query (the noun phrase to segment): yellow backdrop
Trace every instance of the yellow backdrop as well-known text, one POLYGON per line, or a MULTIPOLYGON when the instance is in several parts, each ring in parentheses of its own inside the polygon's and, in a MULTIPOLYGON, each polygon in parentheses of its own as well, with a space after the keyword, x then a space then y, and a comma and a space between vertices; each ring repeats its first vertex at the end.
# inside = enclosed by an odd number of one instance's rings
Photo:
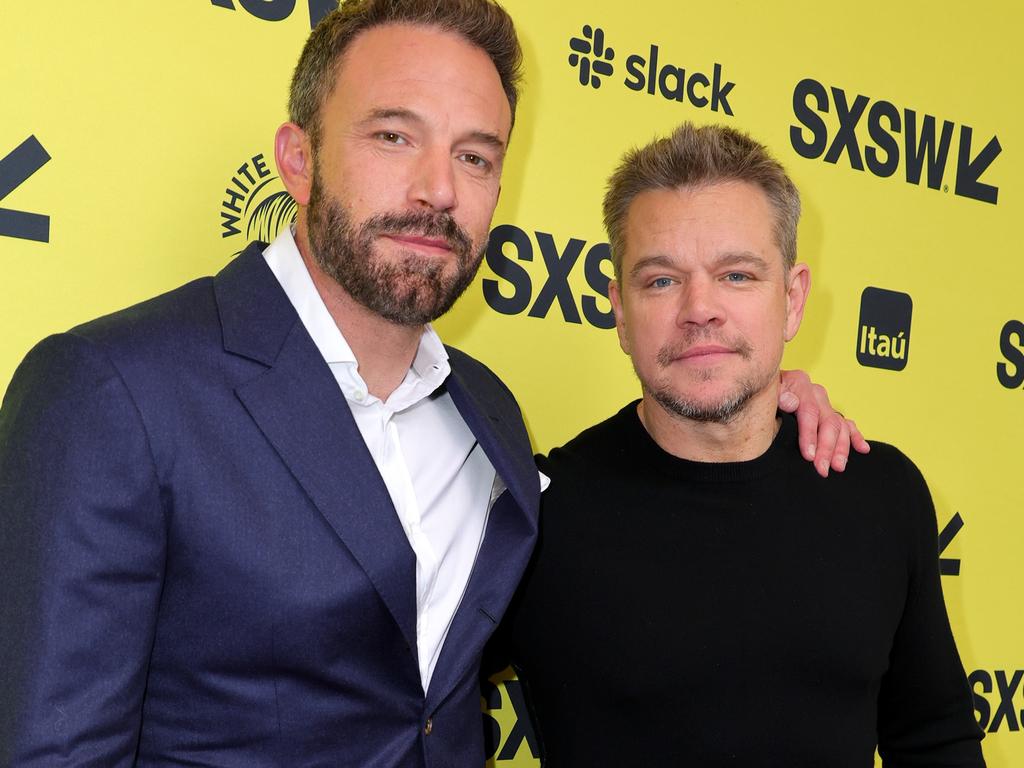
MULTIPOLYGON (((952 4, 866 0, 841 8, 808 1, 695 3, 507 0, 527 50, 527 81, 486 266, 456 310, 437 324, 446 340, 487 361, 519 395, 539 452, 559 444, 637 395, 638 387, 608 325, 606 279, 611 270, 598 211, 605 179, 624 148, 666 132, 681 120, 720 121, 749 131, 772 147, 796 179, 806 201, 799 251, 812 268, 814 284, 803 330, 787 352, 786 365, 808 369, 870 436, 897 444, 919 464, 932 487, 943 537, 946 599, 984 729, 987 761, 997 768, 1024 765, 1024 656, 1017 559, 1024 532, 1024 487, 1017 476, 1024 425, 1024 266, 1019 239, 1024 181, 1020 42, 1024 10, 1011 1, 952 4)), ((44 336, 220 269, 251 237, 271 237, 291 213, 272 161, 272 133, 284 118, 287 82, 305 36, 330 0, 198 0, 169 3, 80 2, 5 3, 0 15, 4 94, 0 130, 0 389, 28 348, 44 336)), ((496 765, 533 766, 530 738, 517 719, 518 689, 514 685, 489 692, 496 765)))

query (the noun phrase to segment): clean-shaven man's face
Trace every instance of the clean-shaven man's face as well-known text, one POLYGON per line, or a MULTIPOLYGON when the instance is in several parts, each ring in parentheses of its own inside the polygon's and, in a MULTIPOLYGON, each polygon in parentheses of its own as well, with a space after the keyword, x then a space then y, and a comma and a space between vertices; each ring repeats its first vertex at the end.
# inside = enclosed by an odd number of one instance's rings
POLYGON ((760 187, 744 182, 726 182, 688 188, 647 190, 636 197, 628 210, 621 277, 610 289, 621 347, 630 357, 645 392, 670 414, 697 421, 728 422, 756 396, 774 393, 785 342, 794 336, 799 326, 806 289, 806 266, 798 265, 788 273, 774 235, 774 212, 760 187))

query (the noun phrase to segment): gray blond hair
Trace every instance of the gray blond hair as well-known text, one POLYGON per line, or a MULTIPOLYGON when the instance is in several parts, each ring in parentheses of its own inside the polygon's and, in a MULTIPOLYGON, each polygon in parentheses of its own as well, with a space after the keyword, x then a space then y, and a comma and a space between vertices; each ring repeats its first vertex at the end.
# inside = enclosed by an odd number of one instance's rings
POLYGON ((604 223, 609 239, 616 278, 620 280, 625 243, 626 222, 630 206, 637 195, 647 190, 684 188, 734 181, 748 182, 757 186, 765 193, 775 214, 774 236, 788 270, 795 264, 797 248, 797 227, 801 211, 799 192, 781 164, 771 156, 766 147, 740 131, 720 125, 697 126, 686 121, 670 135, 627 152, 609 180, 603 204, 604 223))

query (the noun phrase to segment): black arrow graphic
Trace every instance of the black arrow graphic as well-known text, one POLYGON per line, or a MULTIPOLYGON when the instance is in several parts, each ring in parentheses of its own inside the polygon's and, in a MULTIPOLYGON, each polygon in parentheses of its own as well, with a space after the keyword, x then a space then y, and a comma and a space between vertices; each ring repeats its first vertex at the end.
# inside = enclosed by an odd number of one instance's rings
POLYGON ((996 205, 998 197, 998 187, 980 182, 979 179, 1001 152, 1001 147, 997 135, 993 137, 972 161, 970 157, 973 131, 971 127, 962 124, 961 130, 955 194, 996 205))
MULTIPOLYGON (((962 517, 958 511, 939 534, 938 538, 939 550, 939 555, 943 552, 963 527, 964 523, 962 517)), ((960 572, 960 559, 944 558, 940 558, 939 562, 941 575, 948 575, 957 576, 960 572)))
MULTIPOLYGON (((48 162, 52 158, 33 134, 0 161, 0 201, 48 162)), ((7 236, 41 242, 49 242, 49 232, 50 218, 44 215, 0 208, 0 236, 7 236)))

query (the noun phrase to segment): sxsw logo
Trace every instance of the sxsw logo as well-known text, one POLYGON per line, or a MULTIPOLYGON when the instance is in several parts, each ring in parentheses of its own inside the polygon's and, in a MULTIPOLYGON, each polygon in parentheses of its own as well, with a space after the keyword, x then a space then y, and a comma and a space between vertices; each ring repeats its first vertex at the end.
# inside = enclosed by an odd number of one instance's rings
MULTIPOLYGON (((234 11, 236 3, 251 15, 265 21, 281 21, 289 17, 295 9, 296 0, 211 0, 212 5, 234 11)), ((307 0, 310 20, 310 28, 315 27, 322 17, 338 7, 338 0, 307 0)))
POLYGON ((956 163, 954 195, 993 204, 997 204, 999 188, 980 180, 1001 152, 1000 140, 994 135, 976 152, 974 131, 971 126, 961 125, 907 108, 901 109, 889 101, 872 99, 865 95, 848 95, 844 89, 834 86, 827 88, 815 79, 807 78, 795 85, 792 104, 794 115, 799 125, 790 125, 791 146, 800 156, 813 160, 823 157, 826 163, 838 164, 844 159, 854 171, 867 171, 879 178, 893 177, 899 170, 907 183, 949 192, 949 185, 944 183, 949 165, 956 163), (838 126, 831 130, 823 116, 834 111, 838 126), (953 138, 958 132, 958 141, 954 145, 953 138))
MULTIPOLYGON (((34 135, 31 135, 0 159, 0 201, 24 183, 52 158, 47 151, 34 135)), ((48 215, 0 207, 0 237, 10 237, 39 242, 48 243, 50 238, 50 219, 48 215)))
POLYGON ((608 299, 609 278, 601 268, 604 261, 611 267, 611 255, 609 243, 601 242, 589 246, 584 239, 571 237, 560 244, 552 234, 540 231, 530 234, 515 225, 503 224, 492 229, 485 256, 487 265, 498 279, 484 278, 481 283, 485 300, 492 310, 505 315, 517 315, 528 310, 528 317, 546 318, 556 303, 563 321, 579 325, 585 321, 591 326, 602 329, 614 329, 615 321, 608 299), (540 291, 535 294, 533 279, 520 262, 533 262, 538 251, 547 274, 540 291), (578 305, 569 279, 574 267, 582 260, 585 280, 591 291, 581 295, 578 305), (602 310, 599 300, 608 307, 602 310))
POLYGON ((900 371, 906 367, 909 353, 912 307, 911 297, 907 294, 874 287, 868 287, 862 292, 856 349, 857 361, 864 366, 900 371))
MULTIPOLYGON (((709 107, 713 111, 734 115, 728 97, 735 86, 734 82, 724 81, 722 64, 714 63, 710 77, 703 72, 685 68, 670 62, 657 45, 651 44, 645 56, 637 53, 627 56, 623 64, 626 74, 622 83, 632 91, 658 95, 667 100, 689 104, 697 108, 709 107)), ((568 63, 578 70, 579 85, 599 89, 606 78, 615 75, 616 50, 609 46, 604 29, 587 24, 582 27, 581 35, 570 37, 568 63)))
POLYGON ((1024 386, 1024 322, 1017 320, 1010 320, 1002 327, 999 340, 1003 361, 998 362, 996 366, 997 379, 1002 386, 1008 389, 1017 389, 1024 386))
POLYGON ((980 669, 972 672, 968 677, 973 694, 974 708, 979 725, 985 732, 992 733, 1002 730, 1019 732, 1024 721, 1024 689, 1021 684, 1024 679, 1024 670, 986 670, 980 669))
POLYGON ((484 724, 484 740, 487 760, 512 761, 521 755, 537 759, 539 755, 539 745, 537 737, 531 725, 525 692, 520 681, 501 674, 483 682, 481 688, 484 724), (507 726, 503 732, 503 723, 507 726))
POLYGON ((961 562, 959 558, 942 557, 946 550, 965 525, 960 513, 956 512, 938 535, 939 566, 941 575, 956 576, 960 575, 961 562))

